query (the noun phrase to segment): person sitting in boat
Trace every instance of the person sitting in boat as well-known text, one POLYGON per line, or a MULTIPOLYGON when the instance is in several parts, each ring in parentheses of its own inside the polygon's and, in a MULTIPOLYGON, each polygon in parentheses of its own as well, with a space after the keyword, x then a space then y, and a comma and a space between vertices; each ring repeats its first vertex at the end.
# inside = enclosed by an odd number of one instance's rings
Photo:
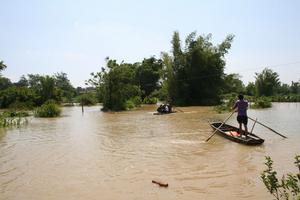
POLYGON ((157 112, 162 113, 167 113, 171 112, 172 108, 169 104, 162 104, 157 108, 157 112))
POLYGON ((248 107, 248 103, 245 99, 244 101, 244 96, 241 94, 237 96, 239 100, 234 104, 233 109, 235 109, 237 108, 238 115, 237 116, 237 120, 239 124, 239 133, 245 135, 247 136, 248 132, 247 124, 248 122, 247 111, 248 107), (243 134, 242 129, 242 123, 244 126, 244 130, 245 128, 244 134, 243 134))
POLYGON ((165 113, 169 113, 170 112, 169 109, 169 105, 167 103, 164 107, 164 111, 165 113))
POLYGON ((167 104, 169 112, 171 113, 172 111, 172 106, 169 104, 167 104))
POLYGON ((157 109, 157 112, 162 113, 166 112, 165 111, 165 104, 161 104, 157 109))

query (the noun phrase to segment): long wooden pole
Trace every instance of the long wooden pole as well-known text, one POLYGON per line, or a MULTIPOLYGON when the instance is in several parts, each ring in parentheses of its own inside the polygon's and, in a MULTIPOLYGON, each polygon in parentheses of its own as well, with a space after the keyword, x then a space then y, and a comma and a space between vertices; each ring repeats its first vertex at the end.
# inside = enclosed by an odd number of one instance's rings
POLYGON ((208 138, 207 137, 206 142, 208 142, 215 134, 218 130, 218 129, 222 127, 224 123, 226 123, 230 117, 234 114, 235 110, 222 122, 222 124, 216 129, 215 130, 212 135, 208 138))
MULTIPOLYGON (((281 134, 269 127, 256 120, 257 123, 263 126, 273 132, 279 135, 284 138, 288 138, 287 137, 281 134)), ((254 121, 255 121, 255 120, 248 116, 248 118, 254 121)))
POLYGON ((257 121, 257 118, 256 118, 253 125, 251 130, 250 133, 251 134, 252 134, 254 127, 257 121))

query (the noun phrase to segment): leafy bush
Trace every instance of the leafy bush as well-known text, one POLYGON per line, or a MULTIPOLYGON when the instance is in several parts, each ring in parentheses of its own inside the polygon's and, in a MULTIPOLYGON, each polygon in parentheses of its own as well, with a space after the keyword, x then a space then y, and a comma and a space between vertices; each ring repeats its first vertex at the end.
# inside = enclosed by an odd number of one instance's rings
POLYGON ((132 103, 134 103, 136 107, 141 105, 142 103, 141 97, 139 96, 135 96, 130 99, 130 100, 134 102, 132 103))
POLYGON ((156 97, 145 97, 145 99, 143 101, 144 104, 155 104, 159 101, 158 100, 156 97))
POLYGON ((9 109, 20 110, 32 110, 34 106, 33 103, 34 102, 29 101, 25 102, 15 101, 15 102, 9 105, 9 109))
POLYGON ((230 111, 234 105, 235 101, 236 103, 237 98, 237 94, 233 93, 232 94, 228 94, 223 96, 223 99, 221 104, 217 106, 214 107, 215 110, 220 113, 223 112, 230 111))
POLYGON ((293 94, 289 94, 291 95, 287 95, 275 96, 271 97, 272 101, 275 102, 300 102, 300 95, 298 94, 299 95, 293 94))
POLYGON ((135 108, 135 105, 133 101, 132 100, 128 100, 125 102, 125 106, 126 110, 129 110, 135 108))
POLYGON ((265 185, 267 189, 277 200, 282 199, 289 200, 291 198, 299 200, 300 198, 300 156, 298 155, 294 157, 296 161, 294 163, 298 169, 299 173, 294 175, 295 174, 291 174, 283 175, 280 181, 277 177, 277 173, 273 168, 273 163, 272 159, 268 156, 267 155, 266 160, 265 164, 268 168, 262 172, 261 176, 262 180, 265 185))
POLYGON ((124 107, 123 109, 128 110, 132 109, 141 105, 142 101, 140 96, 136 96, 130 99, 125 102, 124 107))
POLYGON ((29 116, 29 113, 25 111, 6 111, 2 113, 1 116, 4 117, 25 117, 29 116))
POLYGON ((60 116, 61 112, 61 108, 53 101, 48 101, 45 103, 40 107, 36 109, 35 116, 38 117, 56 117, 60 116))
POLYGON ((271 99, 266 97, 262 97, 258 98, 254 100, 254 105, 253 103, 252 108, 268 108, 272 106, 271 99))
POLYGON ((16 107, 17 108, 32 108, 32 107, 35 103, 37 101, 37 97, 35 92, 31 89, 24 87, 17 87, 13 86, 0 92, 0 108, 16 107))

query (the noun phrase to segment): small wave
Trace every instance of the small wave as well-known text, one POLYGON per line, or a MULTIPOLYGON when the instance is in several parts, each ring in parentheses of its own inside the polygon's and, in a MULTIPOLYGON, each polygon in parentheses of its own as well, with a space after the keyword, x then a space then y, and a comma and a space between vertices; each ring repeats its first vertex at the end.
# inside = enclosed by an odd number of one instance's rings
POLYGON ((205 143, 205 141, 198 141, 184 140, 171 140, 170 143, 175 144, 198 144, 205 143))

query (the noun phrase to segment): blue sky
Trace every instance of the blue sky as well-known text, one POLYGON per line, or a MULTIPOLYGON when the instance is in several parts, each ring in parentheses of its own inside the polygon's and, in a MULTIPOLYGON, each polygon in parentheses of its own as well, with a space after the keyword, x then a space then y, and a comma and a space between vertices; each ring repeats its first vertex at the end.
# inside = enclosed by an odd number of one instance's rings
POLYGON ((179 31, 182 40, 192 31, 202 34, 212 33, 214 44, 218 44, 229 34, 234 34, 235 38, 231 49, 226 57, 227 63, 225 73, 239 73, 245 83, 254 80, 254 72, 261 72, 263 68, 268 66, 279 74, 282 82, 288 83, 300 80, 300 1, 294 0, 279 1, 275 0, 181 0, 153 0, 149 1, 137 0, 112 0, 108 1, 94 0, 0 0, 0 60, 4 60, 8 68, 3 72, 4 76, 16 81, 24 74, 34 73, 51 75, 57 72, 66 72, 74 86, 84 86, 84 81, 90 77, 89 73, 100 71, 101 67, 105 65, 104 59, 108 56, 119 61, 135 62, 154 55, 159 58, 161 51, 170 52, 171 46, 170 41, 174 31, 179 31))

